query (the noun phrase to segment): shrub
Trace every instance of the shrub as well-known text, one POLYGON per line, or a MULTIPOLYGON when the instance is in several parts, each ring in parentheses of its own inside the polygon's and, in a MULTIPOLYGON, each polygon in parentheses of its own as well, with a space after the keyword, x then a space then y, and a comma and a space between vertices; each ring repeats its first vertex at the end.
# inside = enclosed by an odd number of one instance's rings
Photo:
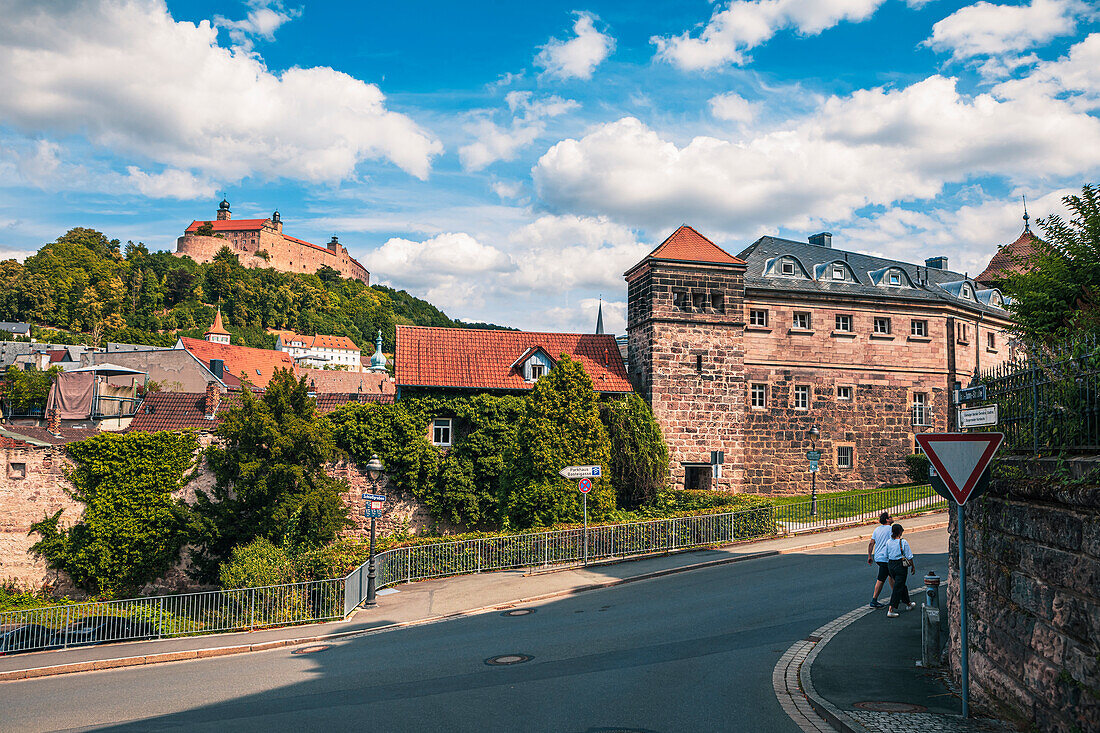
POLYGON ((930 463, 928 457, 922 453, 915 453, 906 456, 905 460, 909 478, 913 483, 926 484, 930 481, 930 463))
POLYGON ((227 589, 254 587, 293 583, 298 580, 295 565, 285 548, 275 545, 265 538, 257 538, 247 544, 232 549, 229 560, 220 566, 219 579, 221 587, 227 589))
POLYGON ((369 559, 369 544, 365 541, 353 538, 342 538, 327 546, 305 550, 294 559, 298 577, 304 580, 320 580, 343 577, 369 559))
POLYGON ((601 405, 601 416, 611 440, 611 478, 620 506, 636 507, 654 500, 658 492, 668 484, 669 474, 669 454, 659 426, 653 416, 650 408, 640 396, 634 393, 601 405))

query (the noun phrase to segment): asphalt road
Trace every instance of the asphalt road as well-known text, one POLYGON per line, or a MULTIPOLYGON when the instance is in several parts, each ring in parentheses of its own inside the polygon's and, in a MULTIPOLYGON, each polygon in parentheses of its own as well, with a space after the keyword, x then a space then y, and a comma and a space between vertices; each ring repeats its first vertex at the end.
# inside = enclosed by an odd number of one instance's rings
MULTIPOLYGON (((493 613, 338 641, 314 653, 292 653, 291 649, 0 684, 0 730, 186 730, 555 731, 580 732, 613 731, 799 731, 778 705, 770 677, 778 658, 792 643, 868 599, 874 579, 862 543, 828 550, 758 559, 609 588, 530 606, 536 612, 516 618, 493 613), (498 655, 529 655, 530 661, 504 666, 488 666, 485 660, 498 655)), ((946 529, 907 535, 917 555, 917 581, 930 568, 946 576, 946 529)))

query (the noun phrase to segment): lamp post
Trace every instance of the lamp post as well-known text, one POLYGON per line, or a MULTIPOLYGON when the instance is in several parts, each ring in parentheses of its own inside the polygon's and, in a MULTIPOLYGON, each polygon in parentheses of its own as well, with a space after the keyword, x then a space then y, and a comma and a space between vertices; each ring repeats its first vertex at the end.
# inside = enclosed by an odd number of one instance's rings
MULTIPOLYGON (((376 596, 376 565, 375 561, 376 535, 376 519, 372 512, 370 519, 370 535, 368 569, 366 598, 364 602, 364 607, 373 607, 377 605, 376 596)), ((384 467, 376 454, 371 457, 366 467, 367 472, 372 481, 377 482, 384 476, 384 467)))
MULTIPOLYGON (((816 475, 816 471, 811 471, 812 482, 811 505, 811 516, 817 516, 817 511, 816 475)), ((820 434, 819 428, 815 425, 810 428, 809 433, 812 445, 811 450, 816 452, 816 440, 820 434)))

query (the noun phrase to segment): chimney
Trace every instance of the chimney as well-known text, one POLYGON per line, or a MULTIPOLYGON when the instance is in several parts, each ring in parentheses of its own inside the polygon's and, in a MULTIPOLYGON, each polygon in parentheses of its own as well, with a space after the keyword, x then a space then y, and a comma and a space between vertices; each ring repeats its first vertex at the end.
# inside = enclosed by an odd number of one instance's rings
POLYGON ((224 376, 224 360, 220 359, 211 359, 210 364, 210 370, 217 379, 221 380, 224 376))
POLYGON ((208 382, 206 391, 205 404, 205 418, 209 420, 214 420, 221 398, 221 394, 217 382, 208 382))
POLYGON ((814 245, 821 246, 825 248, 831 248, 831 244, 832 234, 827 232, 824 232, 809 236, 808 242, 814 245))
POLYGON ((54 435, 60 435, 61 423, 60 411, 55 407, 49 414, 47 417, 47 428, 48 432, 54 435))
POLYGON ((926 259, 925 263, 927 268, 933 269, 944 270, 948 270, 948 258, 945 256, 939 256, 926 259))

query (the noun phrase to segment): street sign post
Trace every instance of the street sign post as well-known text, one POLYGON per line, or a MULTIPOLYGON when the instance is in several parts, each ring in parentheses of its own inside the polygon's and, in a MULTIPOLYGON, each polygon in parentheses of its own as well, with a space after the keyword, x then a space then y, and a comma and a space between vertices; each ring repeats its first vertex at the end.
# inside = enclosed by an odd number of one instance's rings
POLYGON ((965 573, 966 566, 964 508, 967 501, 978 496, 988 485, 988 467, 997 449, 1003 441, 1004 433, 927 433, 916 436, 916 440, 928 457, 937 479, 942 482, 948 493, 956 502, 959 567, 960 647, 960 660, 962 683, 962 714, 965 719, 969 714, 968 636, 965 573))
POLYGON ((563 468, 559 471, 559 475, 567 479, 579 479, 589 477, 594 478, 598 478, 602 476, 602 466, 596 465, 588 466, 571 466, 563 468))
POLYGON ((583 478, 578 483, 578 487, 582 494, 584 509, 584 565, 587 566, 588 552, 588 538, 587 515, 587 494, 592 490, 592 482, 590 478, 583 478))
POLYGON ((364 510, 364 517, 373 519, 382 517, 383 505, 387 496, 375 494, 365 493, 361 495, 367 505, 364 510))
POLYGON ((809 462, 809 470, 813 473, 818 472, 819 468, 819 464, 818 460, 812 459, 809 462))
POLYGON ((814 462, 819 461, 821 457, 821 451, 816 450, 806 451, 806 457, 808 461, 814 462))
POLYGON ((978 427, 994 426, 998 424, 999 420, 999 412, 997 403, 981 407, 958 410, 956 424, 959 429, 978 427))

